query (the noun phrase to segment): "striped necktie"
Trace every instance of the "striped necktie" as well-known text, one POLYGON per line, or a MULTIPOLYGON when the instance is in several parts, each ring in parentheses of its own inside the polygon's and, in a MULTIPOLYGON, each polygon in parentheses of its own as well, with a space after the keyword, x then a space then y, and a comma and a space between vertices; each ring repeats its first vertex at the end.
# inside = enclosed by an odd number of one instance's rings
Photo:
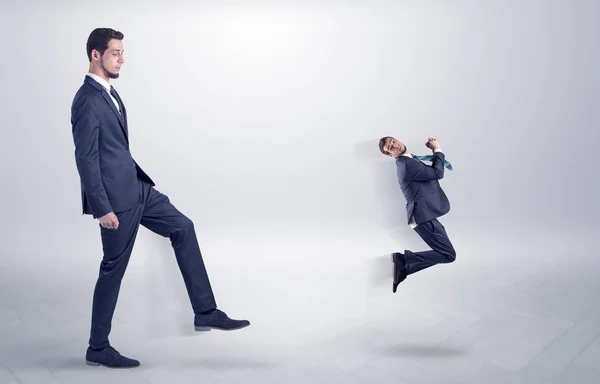
MULTIPOLYGON (((431 161, 434 156, 433 155, 419 156, 411 153, 412 157, 419 160, 424 161, 431 161)), ((447 169, 451 171, 453 169, 451 164, 449 161, 445 160, 444 161, 444 165, 447 169)))

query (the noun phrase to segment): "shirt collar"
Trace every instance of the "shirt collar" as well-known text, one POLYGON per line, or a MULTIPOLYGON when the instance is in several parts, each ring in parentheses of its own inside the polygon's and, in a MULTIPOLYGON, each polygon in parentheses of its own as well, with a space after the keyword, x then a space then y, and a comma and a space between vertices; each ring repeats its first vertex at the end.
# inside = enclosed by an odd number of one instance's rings
POLYGON ((86 75, 90 77, 96 81, 106 89, 109 94, 110 94, 110 86, 109 82, 108 82, 99 76, 95 74, 88 72, 86 75))
POLYGON ((407 152, 408 153, 405 153, 396 157, 395 156, 396 163, 400 163, 402 158, 404 157, 409 158, 413 158, 412 154, 407 152))

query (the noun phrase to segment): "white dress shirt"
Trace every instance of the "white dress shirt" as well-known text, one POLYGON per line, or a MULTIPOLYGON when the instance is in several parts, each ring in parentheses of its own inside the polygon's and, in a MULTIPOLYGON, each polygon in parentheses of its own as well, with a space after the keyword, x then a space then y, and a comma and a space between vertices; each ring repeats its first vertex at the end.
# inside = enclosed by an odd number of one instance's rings
POLYGON ((87 72, 89 73, 85 74, 97 82, 106 89, 107 92, 113 101, 118 111, 121 112, 120 109, 118 101, 111 95, 110 89, 110 85, 107 81, 100 77, 95 74, 87 72))
MULTIPOLYGON (((415 221, 414 215, 413 215, 410 220, 409 225, 410 225, 413 230, 417 225, 415 221)), ((413 158, 411 154, 409 153, 404 153, 404 154, 400 156, 404 156, 408 157, 413 158)), ((440 152, 441 150, 442 149, 437 149, 432 152, 436 153, 434 152, 440 152)))

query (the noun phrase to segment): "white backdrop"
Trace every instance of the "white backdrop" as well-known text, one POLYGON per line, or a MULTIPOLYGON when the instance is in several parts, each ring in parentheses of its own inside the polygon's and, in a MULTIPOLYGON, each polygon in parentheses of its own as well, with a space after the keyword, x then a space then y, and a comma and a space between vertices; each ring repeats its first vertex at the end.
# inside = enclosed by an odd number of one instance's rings
POLYGON ((88 234, 88 220, 80 217, 79 187, 70 128, 70 103, 88 68, 84 45, 91 29, 106 25, 125 33, 126 60, 120 79, 112 81, 128 106, 132 154, 165 194, 203 230, 304 229, 321 234, 351 228, 362 231, 404 224, 404 201, 396 182, 393 161, 378 154, 377 138, 390 134, 406 142, 412 152, 429 153, 423 144, 428 136, 436 135, 454 168, 441 182, 452 202, 452 212, 447 218, 454 228, 521 224, 531 226, 570 222, 593 226, 598 208, 590 204, 597 190, 593 163, 599 113, 594 106, 599 80, 595 74, 600 58, 594 38, 599 30, 593 17, 599 6, 593 2, 503 2, 492 7, 473 2, 330 2, 326 5, 256 2, 253 6, 229 5, 79 5, 47 6, 3 5, 2 20, 4 40, 2 115, 2 169, 5 224, 2 231, 9 237, 57 230, 88 234))

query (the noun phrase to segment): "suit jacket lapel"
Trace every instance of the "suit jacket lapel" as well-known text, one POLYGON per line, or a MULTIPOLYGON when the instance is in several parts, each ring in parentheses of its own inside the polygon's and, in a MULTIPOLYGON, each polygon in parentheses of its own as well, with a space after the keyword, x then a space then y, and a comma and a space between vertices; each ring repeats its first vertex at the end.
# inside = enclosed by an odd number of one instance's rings
POLYGON ((116 116, 120 124, 126 139, 128 142, 128 137, 125 109, 123 104, 117 93, 117 100, 120 104, 123 111, 123 116, 118 110, 109 94, 103 86, 89 76, 85 76, 84 82, 89 84, 100 91, 103 97, 116 116))
POLYGON ((102 88, 102 95, 105 100, 108 104, 118 119, 122 127, 123 127, 124 124, 121 115, 110 96, 106 90, 102 88))
MULTIPOLYGON (((127 118, 126 109, 123 102, 118 93, 116 90, 114 90, 115 96, 120 106, 121 110, 120 119, 121 117, 120 123, 121 121, 122 125, 125 135, 125 136, 128 141, 128 129, 127 118)), ((112 103, 113 105, 114 107, 114 103, 112 103)))
POLYGON ((126 109, 123 102, 121 100, 122 115, 124 123, 124 128, 127 141, 128 139, 128 126, 126 109))

